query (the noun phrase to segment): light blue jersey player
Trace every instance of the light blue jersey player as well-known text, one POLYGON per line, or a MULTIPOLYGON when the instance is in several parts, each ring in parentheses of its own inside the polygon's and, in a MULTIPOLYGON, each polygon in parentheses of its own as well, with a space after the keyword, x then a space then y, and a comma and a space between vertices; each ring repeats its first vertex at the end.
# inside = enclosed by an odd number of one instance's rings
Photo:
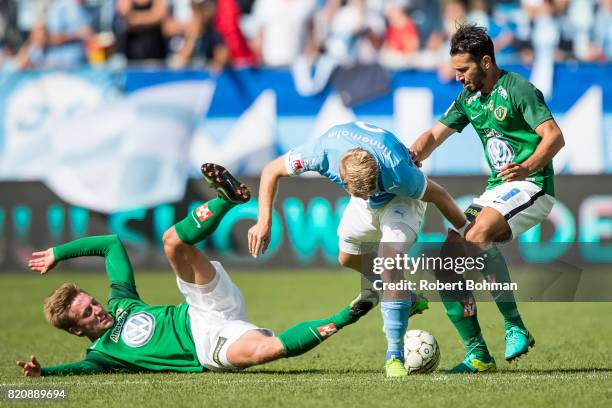
POLYGON ((340 176, 340 163, 344 154, 353 149, 363 149, 373 157, 379 170, 375 193, 369 197, 369 205, 373 208, 379 208, 383 207, 397 196, 421 199, 425 191, 427 180, 424 174, 414 164, 405 146, 389 131, 360 122, 354 122, 335 126, 311 143, 304 144, 293 149, 285 156, 286 160, 285 165, 289 175, 298 175, 307 171, 314 171, 328 178, 342 187, 346 188, 340 176))
MULTIPOLYGON (((415 166, 407 149, 391 132, 361 121, 334 126, 319 138, 297 147, 266 165, 262 173, 260 182, 258 223, 248 231, 249 252, 255 257, 266 250, 270 239, 272 209, 279 178, 285 176, 296 176, 307 171, 315 171, 344 188, 351 196, 338 228, 340 264, 364 274, 371 274, 371 268, 364 272, 364 266, 372 255, 372 243, 378 243, 377 256, 393 257, 398 253, 406 253, 416 240, 427 202, 433 202, 455 228, 460 229, 466 225, 466 218, 448 193, 436 183, 430 180, 415 166)), ((403 337, 406 330, 409 315, 420 312, 427 307, 426 302, 411 302, 415 298, 407 291, 384 292, 381 307, 385 330, 388 342, 386 372, 387 377, 399 377, 407 375, 403 362, 403 337)), ((390 282, 400 278, 390 273, 382 273, 382 282, 390 282)), ((378 303, 378 297, 372 295, 372 303, 378 303)))

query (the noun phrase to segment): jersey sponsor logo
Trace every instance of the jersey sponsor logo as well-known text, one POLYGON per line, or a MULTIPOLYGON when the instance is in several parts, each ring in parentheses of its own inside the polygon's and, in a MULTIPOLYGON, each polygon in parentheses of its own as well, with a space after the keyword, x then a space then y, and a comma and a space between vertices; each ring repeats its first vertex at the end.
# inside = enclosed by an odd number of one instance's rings
POLYGON ((121 333, 121 338, 125 344, 131 347, 141 347, 148 343, 154 333, 155 325, 155 318, 151 314, 144 312, 140 312, 129 317, 126 322, 121 333))
POLYGON ((493 129, 488 129, 485 134, 485 138, 502 138, 504 135, 501 133, 493 129))
POLYGON ((111 332, 110 339, 115 343, 117 343, 126 319, 128 315, 128 313, 119 308, 116 312, 116 323, 111 332))
POLYGON ((322 338, 323 339, 325 339, 329 337, 338 331, 337 327, 332 323, 329 323, 329 324, 317 327, 318 332, 322 338))
POLYGON ((495 137, 488 139, 486 147, 489 160, 490 163, 493 168, 498 171, 502 169, 505 165, 509 163, 513 160, 515 155, 511 146, 505 140, 495 137))
POLYGON ((328 133, 327 136, 329 138, 334 138, 338 139, 342 137, 347 137, 351 138, 355 141, 362 142, 371 146, 374 148, 379 149, 386 158, 390 158, 391 153, 390 149, 385 146, 385 144, 380 141, 376 140, 360 134, 346 130, 337 130, 328 133))
POLYGON ((476 306, 474 298, 471 298, 463 300, 463 316, 466 317, 475 316, 476 314, 476 306))
POLYGON ((493 114, 494 112, 494 116, 498 121, 502 121, 505 119, 508 112, 508 111, 507 107, 503 106, 498 106, 494 109, 493 114))
POLYGON ((202 205, 198 207, 197 207, 195 212, 197 217, 200 221, 204 221, 213 216, 214 215, 212 211, 208 208, 208 204, 206 203, 202 205))
POLYGON ((299 160, 294 160, 292 164, 292 169, 295 171, 299 170, 304 168, 304 167, 301 160, 297 159, 299 160))
POLYGON ((480 98, 481 94, 481 93, 479 90, 477 93, 466 99, 466 103, 469 105, 471 104, 479 98, 480 98))
POLYGON ((498 93, 506 100, 508 99, 508 94, 506 90, 500 85, 497 89, 498 93))

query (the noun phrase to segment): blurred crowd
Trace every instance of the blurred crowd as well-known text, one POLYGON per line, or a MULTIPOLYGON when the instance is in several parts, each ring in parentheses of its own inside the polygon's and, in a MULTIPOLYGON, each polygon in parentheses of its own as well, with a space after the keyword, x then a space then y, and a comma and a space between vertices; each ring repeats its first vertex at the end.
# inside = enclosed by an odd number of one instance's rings
POLYGON ((612 0, 232 0, 0 0, 0 68, 6 70, 55 68, 67 69, 87 64, 165 65, 174 68, 206 68, 216 72, 227 66, 240 67, 266 66, 291 68, 297 76, 302 75, 301 92, 314 93, 336 67, 363 64, 376 64, 393 69, 420 68, 446 70, 448 60, 449 40, 458 25, 466 21, 487 27, 495 43, 499 64, 518 63, 531 64, 539 58, 554 61, 606 62, 612 60, 612 0))

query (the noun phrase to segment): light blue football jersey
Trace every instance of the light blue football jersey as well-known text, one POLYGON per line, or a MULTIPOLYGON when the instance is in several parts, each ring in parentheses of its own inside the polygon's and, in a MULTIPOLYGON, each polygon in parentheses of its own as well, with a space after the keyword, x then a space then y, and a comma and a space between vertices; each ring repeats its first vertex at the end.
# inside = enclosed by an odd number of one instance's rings
POLYGON ((292 176, 308 171, 315 171, 345 188, 339 176, 339 165, 341 157, 348 151, 355 148, 362 148, 370 153, 375 159, 378 164, 380 171, 377 189, 374 195, 368 197, 371 208, 380 208, 396 196, 402 196, 419 199, 423 196, 426 185, 426 177, 414 164, 407 149, 395 135, 381 128, 358 121, 335 126, 330 129, 319 138, 290 150, 286 156, 285 163, 288 174, 292 176))

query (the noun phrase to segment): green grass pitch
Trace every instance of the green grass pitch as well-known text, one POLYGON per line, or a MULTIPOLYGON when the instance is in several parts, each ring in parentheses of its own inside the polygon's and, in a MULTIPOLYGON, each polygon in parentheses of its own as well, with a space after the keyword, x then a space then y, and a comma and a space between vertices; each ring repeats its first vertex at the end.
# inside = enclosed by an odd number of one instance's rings
MULTIPOLYGON (((479 303, 479 313, 483 332, 498 363, 498 373, 475 376, 450 376, 445 371, 461 360, 463 353, 458 337, 439 303, 432 303, 429 311, 410 320, 410 328, 421 328, 435 335, 441 348, 442 362, 434 374, 389 381, 383 377, 385 342, 378 308, 356 324, 345 329, 311 352, 294 359, 287 359, 236 373, 99 375, 34 379, 22 377, 15 361, 34 353, 42 364, 56 364, 81 359, 88 340, 74 337, 53 328, 45 322, 42 312, 42 299, 61 282, 74 281, 103 301, 107 294, 107 282, 103 271, 67 275, 53 270, 48 276, 40 277, 24 272, 20 275, 0 276, 0 294, 2 301, 0 316, 0 388, 4 394, 9 387, 63 387, 68 389, 68 399, 58 405, 119 407, 144 406, 217 406, 232 407, 289 406, 295 408, 306 406, 384 407, 389 406, 436 407, 576 407, 612 407, 612 303, 528 303, 519 305, 526 323, 536 337, 537 345, 526 357, 511 365, 503 360, 503 322, 493 303, 479 303)), ((251 320, 261 326, 280 331, 302 320, 319 318, 336 312, 358 292, 359 280, 351 272, 311 271, 241 271, 232 275, 245 295, 251 320)), ((181 301, 172 272, 159 273, 137 273, 136 279, 142 299, 151 304, 177 303, 181 301)), ((0 405, 7 404, 6 399, 0 398, 0 405)))

